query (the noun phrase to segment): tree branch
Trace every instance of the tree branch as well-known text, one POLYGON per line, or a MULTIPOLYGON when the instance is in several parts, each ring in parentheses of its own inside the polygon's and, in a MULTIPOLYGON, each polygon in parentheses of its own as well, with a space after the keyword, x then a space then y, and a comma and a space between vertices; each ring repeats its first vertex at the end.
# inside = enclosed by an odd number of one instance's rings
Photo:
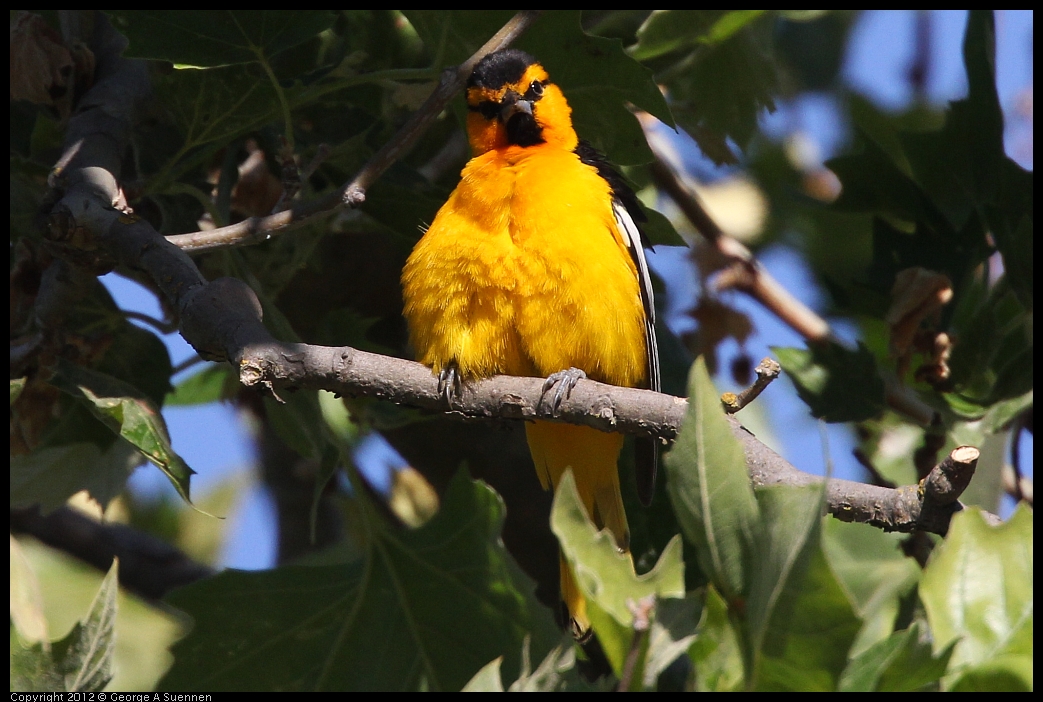
MULTIPOLYGON (((670 440, 675 438, 688 408, 684 399, 638 389, 614 387, 588 380, 580 381, 553 418, 543 403, 542 379, 499 376, 466 384, 460 397, 448 408, 437 389, 437 381, 429 369, 414 362, 348 349, 279 342, 271 336, 261 321, 261 303, 246 283, 229 277, 207 282, 186 253, 145 221, 121 212, 121 193, 117 183, 119 160, 112 152, 125 146, 133 111, 118 112, 119 120, 91 114, 90 107, 115 99, 129 105, 148 92, 140 87, 141 63, 119 58, 94 87, 107 90, 102 99, 90 92, 71 124, 61 181, 55 188, 62 195, 51 216, 48 238, 69 254, 91 253, 91 260, 112 261, 146 272, 179 315, 181 335, 205 358, 228 361, 238 368, 242 384, 272 391, 295 388, 324 389, 345 395, 374 397, 461 418, 494 420, 539 418, 670 440), (133 90, 129 95, 108 90, 122 81, 133 90)), ((922 490, 907 487, 894 490, 832 479, 827 486, 829 511, 840 518, 871 523, 885 529, 903 531, 922 527, 942 534, 957 501, 934 515, 922 490)), ((798 471, 730 418, 734 432, 743 444, 754 485, 821 483, 821 479, 798 471)), ((389 162, 375 159, 342 190, 353 204, 389 162)), ((531 14, 521 14, 482 49, 485 53, 505 44, 532 20, 531 14)), ((411 132, 380 151, 390 160, 402 154, 419 132, 411 132)), ((456 70, 457 80, 484 54, 480 52, 456 70)), ((260 231, 256 222, 246 229, 260 231)), ((282 221, 265 218, 257 222, 282 221)))

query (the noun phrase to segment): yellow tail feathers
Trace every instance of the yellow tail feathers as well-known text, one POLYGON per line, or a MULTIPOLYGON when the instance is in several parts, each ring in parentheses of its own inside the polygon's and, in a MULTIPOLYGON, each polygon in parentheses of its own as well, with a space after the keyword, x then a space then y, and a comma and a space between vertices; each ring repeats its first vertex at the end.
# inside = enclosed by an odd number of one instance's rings
MULTIPOLYGON (((607 528, 612 533, 619 548, 629 552, 629 530, 621 496, 617 464, 624 439, 622 435, 605 433, 589 427, 537 421, 526 425, 526 432, 531 454, 541 483, 545 489, 556 488, 566 468, 571 468, 576 482, 577 491, 589 516, 599 529, 607 528)), ((585 601, 567 561, 562 555, 560 583, 562 598, 568 608, 575 634, 580 637, 590 629, 585 601)))

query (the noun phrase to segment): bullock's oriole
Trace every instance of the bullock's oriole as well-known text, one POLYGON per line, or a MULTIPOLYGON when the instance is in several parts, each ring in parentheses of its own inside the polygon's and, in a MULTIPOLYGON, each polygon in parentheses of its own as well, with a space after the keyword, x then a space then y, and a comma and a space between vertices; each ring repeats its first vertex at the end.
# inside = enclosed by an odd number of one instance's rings
MULTIPOLYGON (((410 255, 403 272, 404 312, 418 359, 436 371, 448 398, 461 381, 499 374, 546 377, 545 391, 560 381, 554 404, 583 376, 620 386, 660 388, 652 290, 636 220, 644 219, 632 190, 593 147, 577 138, 564 94, 533 57, 517 49, 490 54, 477 64, 467 84, 467 131, 474 156, 463 169, 461 181, 410 255)), ((543 488, 557 485, 565 469, 570 466, 587 512, 600 528, 609 528, 620 550, 629 551, 629 536, 616 467, 624 437, 580 426, 538 421, 526 425, 527 440, 543 488)), ((560 587, 574 633, 581 636, 590 629, 584 600, 563 557, 560 587)), ((656 471, 655 444, 650 439, 638 446, 638 491, 645 505, 651 500, 656 471)))

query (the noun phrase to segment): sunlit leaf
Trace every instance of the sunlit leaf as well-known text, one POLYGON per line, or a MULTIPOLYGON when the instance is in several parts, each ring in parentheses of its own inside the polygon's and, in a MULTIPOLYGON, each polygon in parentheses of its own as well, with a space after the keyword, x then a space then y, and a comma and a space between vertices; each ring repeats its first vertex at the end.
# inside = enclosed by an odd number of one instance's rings
POLYGON ((116 378, 61 360, 58 365, 59 370, 52 382, 62 390, 75 398, 90 409, 93 415, 112 431, 134 446, 143 456, 162 470, 182 497, 188 502, 190 477, 194 473, 173 450, 163 417, 153 403, 134 387, 116 378))
POLYGON ((853 647, 853 653, 857 653, 892 634, 902 598, 908 596, 920 578, 920 569, 913 560, 904 554, 900 543, 904 535, 886 533, 877 528, 865 524, 849 523, 830 518, 823 522, 822 544, 831 568, 863 623, 862 631, 853 647))
POLYGON ((50 643, 37 643, 28 648, 19 646, 12 647, 11 674, 12 689, 24 691, 100 692, 111 679, 118 590, 117 565, 114 561, 90 609, 84 618, 74 626, 71 632, 60 640, 50 643))
POLYGON ((846 692, 869 692, 882 691, 909 692, 923 689, 936 690, 941 677, 944 673, 952 652, 951 646, 935 657, 924 624, 915 621, 910 628, 894 632, 888 637, 877 642, 854 658, 845 670, 840 682, 840 690, 846 692))
POLYGON ((761 690, 834 690, 847 662, 848 652, 861 626, 861 622, 823 555, 820 540, 823 488, 819 484, 801 487, 777 486, 758 490, 757 497, 766 535, 758 544, 756 566, 746 609, 749 624, 751 653, 754 667, 754 688, 761 690))
POLYGON ((590 520, 577 491, 571 471, 567 471, 556 488, 550 526, 558 538, 564 555, 575 573, 577 583, 586 597, 592 623, 606 654, 616 670, 620 671, 631 639, 633 616, 630 606, 649 596, 659 598, 684 596, 684 568, 680 538, 676 537, 667 545, 655 566, 647 574, 637 575, 629 554, 620 553, 610 532, 598 530, 590 520))
POLYGON ((701 568, 727 599, 747 592, 755 542, 760 534, 759 516, 746 468, 742 449, 728 425, 715 388, 707 373, 704 360, 700 357, 692 367, 689 382, 689 409, 677 440, 665 460, 668 476, 667 487, 673 507, 686 539, 695 546, 701 568))
POLYGON ((961 674, 988 676, 1001 668, 1023 687, 1030 688, 1033 650, 1033 512, 1021 504, 1008 522, 996 527, 987 525, 979 512, 970 508, 954 515, 946 541, 935 550, 922 578, 919 590, 933 634, 935 653, 956 641, 950 667, 950 684, 961 674))

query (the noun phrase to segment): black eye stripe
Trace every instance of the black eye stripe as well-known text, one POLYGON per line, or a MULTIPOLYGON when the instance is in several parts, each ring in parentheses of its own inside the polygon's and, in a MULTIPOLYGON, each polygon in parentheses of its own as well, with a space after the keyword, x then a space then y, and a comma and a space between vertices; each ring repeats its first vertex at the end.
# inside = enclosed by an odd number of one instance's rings
POLYGON ((468 106, 468 110, 479 112, 487 119, 493 119, 498 116, 501 108, 497 103, 488 100, 480 102, 477 106, 468 106))
MULTIPOLYGON (((501 104, 490 100, 484 100, 475 105, 468 105, 469 111, 481 113, 486 119, 493 120, 499 116, 501 109, 501 104)), ((531 102, 535 102, 541 99, 544 93, 544 86, 550 82, 534 80, 522 98, 531 102)))

